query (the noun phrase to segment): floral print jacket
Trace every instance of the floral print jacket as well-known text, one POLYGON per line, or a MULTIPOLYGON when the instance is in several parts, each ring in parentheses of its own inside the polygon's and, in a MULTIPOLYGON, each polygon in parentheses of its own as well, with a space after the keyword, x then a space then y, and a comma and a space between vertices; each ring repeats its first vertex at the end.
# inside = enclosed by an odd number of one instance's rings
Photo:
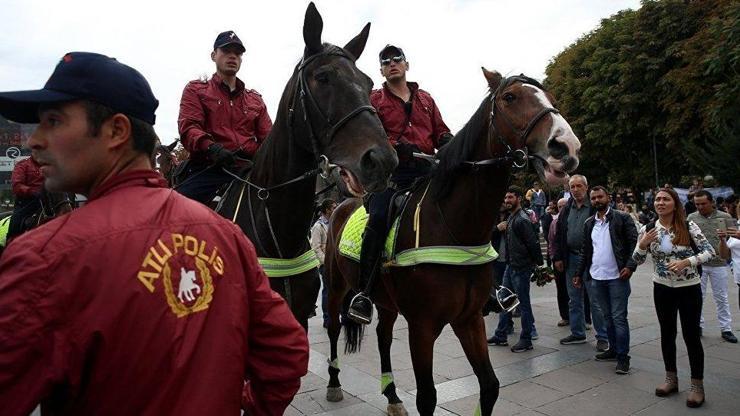
MULTIPOLYGON (((672 287, 683 287, 700 283, 700 276, 697 270, 698 265, 708 262, 715 256, 715 252, 711 245, 694 222, 689 221, 689 233, 700 253, 695 254, 691 246, 674 245, 672 241, 675 235, 673 231, 667 229, 656 220, 655 227, 658 233, 657 241, 652 242, 646 250, 641 250, 638 243, 632 256, 638 265, 645 262, 648 252, 652 255, 654 265, 653 282, 672 287), (677 273, 670 272, 667 266, 671 261, 689 258, 690 266, 677 273)), ((646 226, 642 226, 639 232, 638 242, 641 240, 646 231, 646 226)))

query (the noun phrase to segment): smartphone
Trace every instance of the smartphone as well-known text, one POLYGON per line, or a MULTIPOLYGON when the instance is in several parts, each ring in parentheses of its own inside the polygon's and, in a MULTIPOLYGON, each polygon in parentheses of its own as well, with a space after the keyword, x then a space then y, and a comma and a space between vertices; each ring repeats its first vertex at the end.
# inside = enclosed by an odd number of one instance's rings
POLYGON ((717 229, 724 232, 725 231, 726 231, 728 227, 728 223, 727 223, 725 218, 719 218, 721 219, 717 219, 716 224, 717 222, 717 229))

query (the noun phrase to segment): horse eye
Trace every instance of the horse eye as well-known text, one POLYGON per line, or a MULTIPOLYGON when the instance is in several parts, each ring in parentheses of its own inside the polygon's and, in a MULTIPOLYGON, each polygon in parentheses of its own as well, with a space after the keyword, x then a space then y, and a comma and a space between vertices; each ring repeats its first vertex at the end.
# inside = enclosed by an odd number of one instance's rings
POLYGON ((314 79, 319 82, 325 84, 329 82, 329 76, 328 72, 324 71, 314 74, 314 79))
POLYGON ((505 93, 503 97, 504 100, 508 103, 510 103, 514 101, 516 97, 511 93, 505 93))

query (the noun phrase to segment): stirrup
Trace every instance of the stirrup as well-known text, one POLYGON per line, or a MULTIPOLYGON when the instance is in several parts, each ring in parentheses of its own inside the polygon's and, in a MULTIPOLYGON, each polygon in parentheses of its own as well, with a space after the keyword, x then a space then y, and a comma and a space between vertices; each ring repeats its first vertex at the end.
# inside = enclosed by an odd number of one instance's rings
POLYGON ((364 294, 365 293, 360 292, 352 298, 347 314, 351 319, 360 324, 366 325, 372 322, 372 318, 373 313, 372 306, 373 304, 369 297, 364 294), (364 300, 370 305, 369 312, 367 316, 361 314, 353 308, 356 302, 360 302, 364 300))

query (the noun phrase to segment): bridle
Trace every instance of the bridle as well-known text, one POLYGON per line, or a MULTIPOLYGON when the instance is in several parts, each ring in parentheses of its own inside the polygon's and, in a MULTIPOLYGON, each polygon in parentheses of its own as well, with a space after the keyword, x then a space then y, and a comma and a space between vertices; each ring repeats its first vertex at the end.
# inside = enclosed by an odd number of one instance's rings
MULTIPOLYGON (((344 49, 331 45, 327 49, 302 59, 297 68, 298 85, 294 92, 288 112, 288 133, 290 141, 294 140, 294 121, 296 104, 300 105, 300 109, 311 145, 311 149, 317 167, 287 181, 268 187, 263 187, 250 182, 250 174, 243 178, 225 169, 224 171, 238 181, 256 190, 257 198, 263 201, 268 228, 279 257, 284 258, 276 237, 272 224, 267 203, 271 191, 320 175, 325 179, 329 178, 331 171, 339 166, 332 163, 328 157, 320 151, 321 143, 330 143, 336 134, 350 121, 363 112, 368 111, 375 114, 377 110, 370 105, 361 105, 349 112, 333 124, 331 119, 319 106, 310 89, 306 77, 306 69, 309 64, 321 57, 330 56, 336 56, 347 59, 354 63, 355 59, 344 49), (309 115, 309 108, 315 111, 326 124, 319 129, 326 132, 320 139, 316 134, 316 129, 309 115)), ((247 192, 247 202, 256 243, 261 247, 263 252, 267 252, 262 245, 257 230, 252 203, 251 192, 247 192)), ((236 221, 244 191, 243 186, 232 220, 236 221)), ((220 205, 217 210, 221 209, 220 205)))
POLYGON ((497 140, 506 150, 505 156, 477 161, 465 161, 464 164, 471 166, 473 170, 477 170, 481 167, 486 166, 496 166, 507 163, 511 163, 511 167, 519 169, 524 168, 528 165, 529 159, 535 156, 529 156, 526 146, 526 140, 530 134, 542 118, 549 114, 560 114, 559 110, 553 107, 546 107, 540 110, 527 124, 524 129, 517 128, 505 112, 498 108, 497 101, 497 97, 510 85, 515 82, 532 85, 544 91, 544 87, 540 83, 535 80, 521 74, 517 76, 514 76, 503 79, 496 90, 491 96, 491 110, 489 119, 488 134, 488 147, 491 154, 495 154, 493 150, 493 145, 497 140), (494 120, 497 114, 503 119, 511 130, 515 132, 518 136, 515 142, 515 148, 512 148, 496 130, 494 120))

